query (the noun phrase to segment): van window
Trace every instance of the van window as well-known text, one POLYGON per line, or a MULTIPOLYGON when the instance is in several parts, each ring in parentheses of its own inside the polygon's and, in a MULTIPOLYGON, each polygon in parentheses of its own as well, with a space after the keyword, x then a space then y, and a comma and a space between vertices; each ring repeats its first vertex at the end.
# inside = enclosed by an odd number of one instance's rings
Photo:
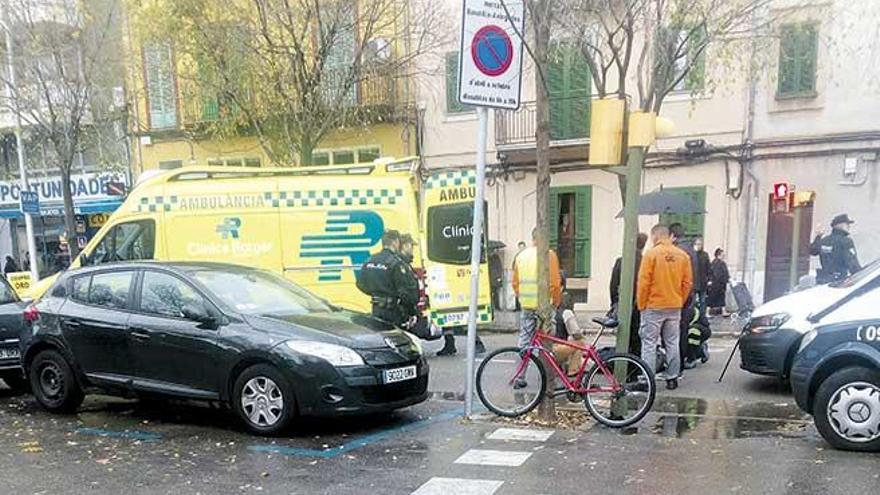
POLYGON ((153 220, 140 220, 116 225, 105 235, 88 259, 89 264, 95 265, 103 263, 118 261, 149 260, 154 258, 155 244, 155 224, 153 220))
MULTIPOLYGON (((430 260, 439 263, 465 265, 470 263, 471 250, 473 205, 469 203, 450 204, 430 207, 427 214, 427 255, 430 260)), ((481 262, 486 262, 486 252, 485 247, 482 251, 481 262)), ((484 219, 487 208, 484 203, 484 219)), ((483 245, 486 246, 484 234, 483 239, 483 245)))

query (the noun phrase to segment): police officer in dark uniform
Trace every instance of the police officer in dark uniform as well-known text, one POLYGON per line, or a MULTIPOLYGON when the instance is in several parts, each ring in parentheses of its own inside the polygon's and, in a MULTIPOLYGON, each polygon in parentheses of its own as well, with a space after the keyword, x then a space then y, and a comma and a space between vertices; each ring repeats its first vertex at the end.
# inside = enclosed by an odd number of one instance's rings
POLYGON ((362 266, 357 278, 357 288, 371 297, 372 309, 373 316, 396 326, 402 325, 408 320, 409 314, 408 308, 416 306, 418 302, 418 289, 412 287, 413 281, 405 264, 396 252, 400 250, 400 234, 395 230, 387 230, 382 237, 382 251, 368 259, 362 266))
POLYGON ((836 215, 831 223, 832 229, 830 234, 825 236, 821 228, 817 230, 816 235, 810 247, 810 255, 819 256, 821 267, 817 272, 816 279, 816 284, 825 284, 841 280, 861 269, 854 244, 849 232, 852 221, 847 214, 836 215))

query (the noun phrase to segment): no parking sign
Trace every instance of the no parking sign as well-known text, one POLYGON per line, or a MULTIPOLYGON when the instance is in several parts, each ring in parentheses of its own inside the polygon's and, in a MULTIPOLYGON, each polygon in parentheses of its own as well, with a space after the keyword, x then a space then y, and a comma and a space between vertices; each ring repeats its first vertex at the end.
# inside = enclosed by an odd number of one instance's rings
POLYGON ((462 25, 460 44, 458 98, 462 104, 507 109, 519 108, 522 67, 522 36, 524 32, 524 10, 523 1, 463 0, 462 25))

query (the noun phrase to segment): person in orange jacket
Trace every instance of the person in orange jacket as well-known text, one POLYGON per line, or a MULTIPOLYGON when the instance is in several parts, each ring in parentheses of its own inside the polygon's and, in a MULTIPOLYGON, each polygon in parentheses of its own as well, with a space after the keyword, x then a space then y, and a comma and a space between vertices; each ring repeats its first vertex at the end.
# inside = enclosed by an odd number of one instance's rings
MULTIPOLYGON (((537 329, 538 324, 537 313, 538 309, 537 256, 537 229, 532 232, 533 245, 518 254, 514 265, 513 282, 513 287, 522 309, 520 323, 520 329, 518 345, 522 348, 526 347, 537 329)), ((562 280, 559 261, 555 251, 549 250, 549 280, 551 300, 554 307, 558 308, 562 301, 562 280)), ((549 333, 554 333, 552 328, 544 328, 549 333)), ((554 320, 552 319, 545 324, 553 325, 554 320)))
POLYGON ((681 359, 679 347, 680 333, 679 329, 682 309, 689 297, 693 284, 693 277, 690 258, 686 252, 672 244, 668 227, 658 224, 651 229, 651 236, 653 247, 644 254, 639 271, 637 290, 637 304, 641 314, 641 327, 639 333, 642 340, 642 349, 641 356, 651 370, 656 369, 656 348, 661 335, 667 352, 667 366, 666 375, 667 389, 673 390, 677 388, 681 369, 681 359))

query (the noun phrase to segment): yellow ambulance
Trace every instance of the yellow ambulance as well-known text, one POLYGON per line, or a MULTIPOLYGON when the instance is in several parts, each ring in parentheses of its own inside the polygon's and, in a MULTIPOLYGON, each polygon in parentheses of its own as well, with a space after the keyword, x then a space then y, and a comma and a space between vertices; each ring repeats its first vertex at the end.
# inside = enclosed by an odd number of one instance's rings
MULTIPOLYGON (((439 171, 422 178, 415 158, 397 161, 385 159, 370 164, 344 167, 248 168, 187 167, 142 178, 123 203, 85 248, 71 268, 117 261, 150 259, 173 261, 190 260, 226 262, 269 269, 347 309, 369 312, 369 299, 355 288, 356 272, 371 255, 381 250, 381 236, 386 229, 394 229, 420 240, 414 262, 426 278, 431 320, 443 328, 466 325, 469 298, 471 219, 475 189, 475 173, 468 170, 439 171)), ((480 322, 491 322, 488 270, 484 257, 481 273, 480 322)), ((45 291, 47 284, 41 282, 31 295, 45 291)))

